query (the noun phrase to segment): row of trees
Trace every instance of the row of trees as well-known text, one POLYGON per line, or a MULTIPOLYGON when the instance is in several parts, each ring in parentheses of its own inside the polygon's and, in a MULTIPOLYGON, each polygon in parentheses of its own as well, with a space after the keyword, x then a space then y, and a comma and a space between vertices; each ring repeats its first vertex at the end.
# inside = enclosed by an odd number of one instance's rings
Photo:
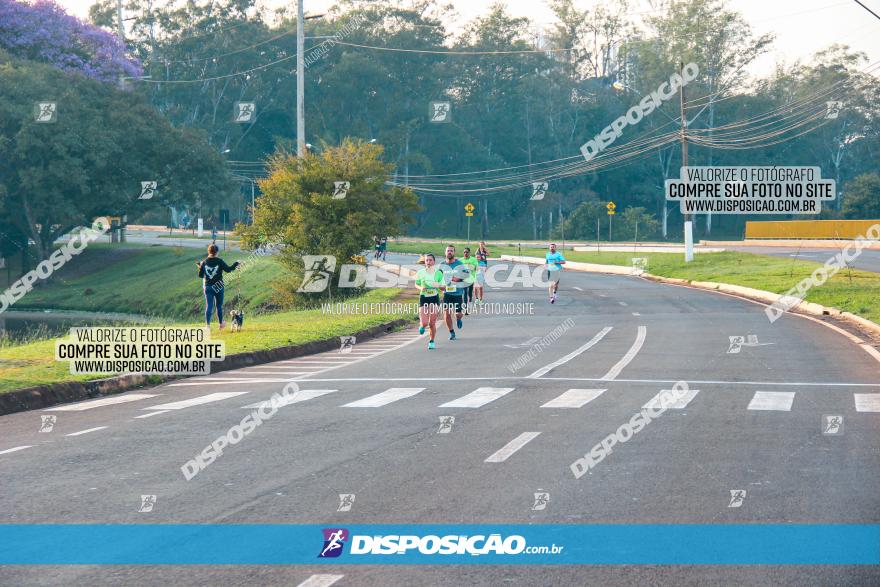
MULTIPOLYGON (((385 146, 385 159, 395 165, 398 183, 416 186, 423 208, 413 229, 422 235, 463 231, 462 205, 474 201, 485 236, 520 236, 531 227, 555 225, 584 202, 614 200, 620 208, 642 207, 659 219, 658 232, 678 231, 680 215, 664 205, 663 179, 677 176, 682 154, 676 143, 649 150, 624 164, 552 180, 549 195, 541 202, 530 202, 527 186, 486 193, 478 180, 466 185, 438 176, 521 166, 577 156, 579 147, 687 62, 698 63, 701 75, 687 87, 689 123, 708 140, 690 147, 691 165, 821 165, 824 176, 836 178, 845 208, 825 214, 856 214, 842 189, 847 181, 877 168, 879 90, 876 78, 859 72, 866 58, 839 44, 817 55, 809 62, 781 66, 764 80, 747 78, 747 66, 772 47, 772 37, 754 35, 746 21, 722 0, 657 1, 653 14, 636 25, 633 3, 616 0, 582 10, 574 0, 553 0, 549 3, 559 22, 546 29, 507 13, 501 3, 457 32, 449 30, 450 8, 438 0, 342 0, 327 16, 307 21, 306 123, 307 141, 320 147, 340 144, 345 137, 373 138, 385 146), (819 89, 838 87, 824 99, 844 101, 840 116, 811 132, 757 149, 733 149, 719 143, 712 129, 812 98, 817 112, 825 108, 819 89), (437 99, 452 102, 451 123, 438 125, 428 120, 429 103, 437 99), (407 52, 369 49, 362 46, 411 50, 407 52)), ((131 49, 142 62, 147 79, 137 88, 176 125, 201 128, 217 151, 228 151, 234 168, 251 177, 264 173, 261 161, 294 136, 295 19, 285 10, 269 14, 252 0, 190 2, 172 9, 144 0, 126 2, 131 49), (257 115, 249 125, 233 121, 234 102, 255 101, 257 115)), ((674 99, 626 132, 619 144, 650 134, 677 130, 678 104, 674 99)), ((739 234, 744 217, 701 218, 700 231, 739 234)), ((94 23, 115 27, 115 1, 101 0, 91 8, 94 23)), ((516 170, 519 185, 543 178, 522 168, 516 170)))

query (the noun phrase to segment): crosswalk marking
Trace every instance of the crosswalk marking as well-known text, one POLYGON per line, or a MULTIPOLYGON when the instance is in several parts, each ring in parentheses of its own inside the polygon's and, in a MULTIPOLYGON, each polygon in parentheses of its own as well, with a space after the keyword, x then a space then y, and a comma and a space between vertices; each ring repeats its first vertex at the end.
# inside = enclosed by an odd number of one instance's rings
POLYGON ((391 388, 385 391, 368 397, 363 399, 345 404, 341 407, 380 407, 402 399, 414 396, 426 388, 391 388))
POLYGON ((155 397, 160 394, 129 393, 121 395, 88 401, 51 408, 45 411, 82 411, 104 406, 119 404, 155 397))
POLYGON ((540 432, 524 432, 515 438, 503 447, 486 459, 485 462, 499 463, 505 461, 522 447, 540 434, 540 432))
POLYGON ((199 405, 210 403, 227 399, 248 393, 249 392, 218 392, 210 394, 176 402, 174 402, 142 408, 148 410, 177 410, 199 405))
POLYGON ((555 368, 571 360, 596 344, 609 332, 614 328, 609 326, 605 328, 598 333, 589 341, 580 347, 556 361, 537 370, 528 376, 528 378, 538 378, 555 368))
POLYGON ((443 404, 438 407, 463 408, 477 408, 496 400, 513 391, 515 388, 503 388, 481 387, 468 394, 443 404))
POLYGON ((646 326, 640 325, 637 330, 637 335, 633 344, 623 357, 600 379, 604 380, 614 380, 621 372, 635 357, 643 345, 646 337, 646 326))
POLYGON ((543 408, 579 408, 600 396, 607 389, 569 389, 558 397, 540 406, 543 408))
POLYGON ((5 454, 7 454, 15 452, 29 448, 30 448, 34 445, 23 445, 0 451, 0 455, 5 454))
MULTIPOLYGON (((685 409, 687 406, 699 392, 699 390, 689 389, 686 394, 677 400, 671 403, 667 403, 666 406, 669 409, 685 409)), ((663 407, 662 395, 663 396, 669 397, 669 394, 673 393, 673 390, 662 390, 650 399, 647 403, 642 406, 644 408, 655 410, 663 407)))
POLYGON ((314 574, 297 586, 298 587, 328 587, 332 585, 342 578, 344 577, 344 575, 332 574, 314 574))
MULTIPOLYGON (((282 407, 302 402, 337 391, 336 389, 316 389, 314 390, 300 390, 295 392, 276 404, 275 407, 282 407)), ((245 409, 257 409, 265 407, 271 407, 271 400, 267 400, 248 405, 242 407, 245 409)))
POLYGON ((880 412, 880 394, 854 394, 856 412, 880 412))
POLYGON ((82 435, 96 431, 102 430, 108 428, 108 426, 99 426, 101 427, 96 427, 79 431, 77 432, 67 434, 65 435, 69 437, 82 435))
POLYGON ((746 409, 751 410, 789 411, 790 412, 795 395, 795 392, 777 392, 757 391, 746 409))

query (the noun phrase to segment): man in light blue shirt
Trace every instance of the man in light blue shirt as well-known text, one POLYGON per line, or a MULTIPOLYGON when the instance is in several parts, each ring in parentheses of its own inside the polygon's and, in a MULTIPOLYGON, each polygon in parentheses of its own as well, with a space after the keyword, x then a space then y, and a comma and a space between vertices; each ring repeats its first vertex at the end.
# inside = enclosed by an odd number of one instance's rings
POLYGON ((557 252, 555 243, 549 244, 549 252, 545 254, 545 259, 547 266, 548 281, 550 282, 549 288, 550 300, 551 304, 555 303, 557 296, 557 291, 561 274, 563 270, 563 266, 566 262, 562 254, 557 252))

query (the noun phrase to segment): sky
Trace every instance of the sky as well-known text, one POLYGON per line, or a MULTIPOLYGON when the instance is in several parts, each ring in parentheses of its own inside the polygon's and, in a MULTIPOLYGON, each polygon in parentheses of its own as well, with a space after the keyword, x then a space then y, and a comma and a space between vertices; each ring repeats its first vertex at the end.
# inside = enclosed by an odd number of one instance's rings
MULTIPOLYGON (((771 50, 751 65, 749 73, 756 76, 763 76, 773 71, 778 62, 791 63, 799 59, 807 61, 813 53, 835 43, 844 43, 867 54, 870 62, 880 61, 880 21, 853 0, 728 0, 729 7, 740 12, 756 34, 773 33, 776 39, 771 50)), ((507 0, 505 4, 512 15, 528 17, 539 26, 552 24, 554 17, 544 0, 507 0)), ((446 0, 454 6, 460 17, 453 25, 453 30, 465 22, 487 12, 495 0, 446 0)), ((85 18, 92 0, 55 0, 71 13, 85 18)), ((334 0, 304 0, 306 14, 322 13, 334 4, 334 0)), ((649 0, 631 0, 631 11, 636 19, 652 10, 649 0)), ((295 6, 294 0, 263 0, 270 7, 295 6)), ((880 0, 861 0, 874 11, 880 15, 880 0)), ((601 3, 596 0, 576 0, 576 5, 582 9, 601 3)))

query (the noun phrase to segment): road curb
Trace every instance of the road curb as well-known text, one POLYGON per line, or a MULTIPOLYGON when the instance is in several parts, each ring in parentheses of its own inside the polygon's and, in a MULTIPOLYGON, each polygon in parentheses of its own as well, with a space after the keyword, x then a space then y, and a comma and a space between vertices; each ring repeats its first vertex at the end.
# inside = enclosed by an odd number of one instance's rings
MULTIPOLYGON (((585 272, 589 272, 636 276, 656 282, 673 285, 686 286, 709 291, 716 291, 754 301, 770 304, 788 296, 757 289, 718 282, 705 282, 659 276, 624 266, 607 265, 573 262, 566 262, 566 269, 585 272)), ((839 318, 869 332, 876 337, 880 337, 880 325, 855 314, 832 307, 828 307, 811 302, 803 301, 786 313, 805 314, 820 316, 831 316, 839 318)), ((534 257, 526 257, 503 255, 502 260, 535 264, 543 264, 544 260, 534 257)))
MULTIPOLYGON (((185 378, 180 376, 124 375, 109 378, 86 381, 72 381, 41 385, 0 394, 0 416, 28 410, 42 409, 58 404, 67 403, 119 393, 146 386, 153 386, 168 381, 185 378)), ((244 353, 239 353, 227 356, 222 363, 212 363, 211 374, 235 369, 314 354, 339 348, 339 337, 300 344, 244 353)), ((396 328, 411 323, 411 319, 404 318, 377 325, 352 334, 358 339, 378 337, 396 328)))

